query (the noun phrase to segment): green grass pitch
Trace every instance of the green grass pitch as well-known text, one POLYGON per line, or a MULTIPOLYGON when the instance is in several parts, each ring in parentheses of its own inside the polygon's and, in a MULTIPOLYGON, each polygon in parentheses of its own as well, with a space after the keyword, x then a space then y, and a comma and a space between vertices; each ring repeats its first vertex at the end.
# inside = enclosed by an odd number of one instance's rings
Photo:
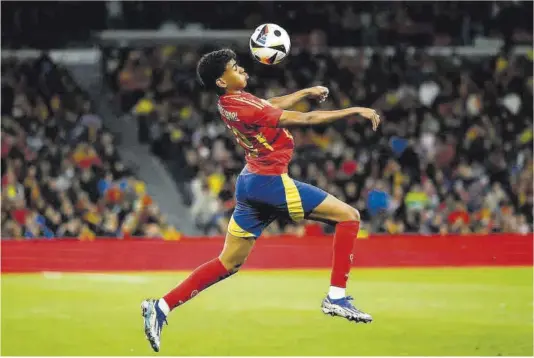
MULTIPOLYGON (((354 269, 351 277, 349 291, 355 297, 357 306, 372 314, 375 320, 371 325, 357 324, 324 315, 319 307, 328 285, 328 270, 288 271, 261 271, 245 270, 222 283, 212 287, 171 314, 163 333, 161 355, 384 355, 388 356, 405 355, 533 355, 533 306, 532 267, 522 268, 414 269, 354 269)), ((143 298, 161 295, 185 277, 186 273, 60 274, 2 275, 1 355, 154 355, 144 337, 139 305, 143 298)))

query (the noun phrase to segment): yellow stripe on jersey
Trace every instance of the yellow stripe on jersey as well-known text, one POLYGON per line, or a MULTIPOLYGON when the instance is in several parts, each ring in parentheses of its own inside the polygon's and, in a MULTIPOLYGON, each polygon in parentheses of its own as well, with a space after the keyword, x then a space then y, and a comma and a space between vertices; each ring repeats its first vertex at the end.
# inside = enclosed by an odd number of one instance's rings
POLYGON ((251 237, 255 237, 255 235, 241 228, 234 219, 233 215, 228 225, 228 232, 232 235, 236 237, 242 238, 251 237))
POLYGON ((290 217, 293 221, 297 222, 304 219, 304 211, 300 194, 293 180, 286 174, 282 174, 281 176, 285 192, 287 205, 290 217))
POLYGON ((263 109, 264 105, 258 102, 253 101, 243 98, 234 98, 234 100, 241 102, 245 104, 248 104, 254 106, 259 109, 263 109))
POLYGON ((265 137, 262 133, 258 133, 260 134, 255 135, 255 137, 258 141, 261 144, 266 148, 270 150, 270 151, 274 151, 274 149, 269 143, 265 137))

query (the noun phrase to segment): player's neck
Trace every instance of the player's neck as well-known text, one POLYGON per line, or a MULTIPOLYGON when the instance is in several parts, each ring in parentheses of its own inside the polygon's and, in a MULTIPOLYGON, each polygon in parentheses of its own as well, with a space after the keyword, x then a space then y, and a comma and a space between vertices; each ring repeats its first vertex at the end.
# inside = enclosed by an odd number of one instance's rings
POLYGON ((242 93, 244 91, 242 90, 226 90, 224 94, 225 95, 237 95, 242 93))

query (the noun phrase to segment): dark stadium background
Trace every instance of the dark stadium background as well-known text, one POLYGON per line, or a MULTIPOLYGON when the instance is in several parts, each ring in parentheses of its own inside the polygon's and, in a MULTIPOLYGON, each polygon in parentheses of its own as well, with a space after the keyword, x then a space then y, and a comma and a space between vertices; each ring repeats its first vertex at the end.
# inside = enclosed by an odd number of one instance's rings
POLYGON ((330 126, 293 129, 296 146, 290 176, 317 185, 357 208, 363 217, 348 289, 358 305, 376 319, 371 325, 352 325, 320 313, 332 259, 332 227, 310 222, 295 224, 278 220, 262 235, 241 271, 173 312, 163 334, 162 355, 298 356, 315 355, 412 356, 532 356, 533 175, 532 40, 533 6, 532 1, 340 2, 177 2, 2 1, 1 204, 1 355, 152 355, 144 336, 138 307, 142 299, 164 294, 200 264, 217 256, 222 248, 226 226, 234 206, 234 183, 244 163, 242 151, 218 118, 215 96, 204 92, 195 79, 195 63, 204 52, 224 46, 234 48, 251 77, 249 91, 264 99, 318 84, 330 88, 330 98, 323 104, 305 100, 296 105, 296 110, 334 109, 357 105, 376 109, 384 120, 376 133, 360 119, 341 120, 330 126), (279 66, 264 66, 252 60, 247 47, 252 30, 262 23, 277 23, 291 34, 292 51, 279 66))
MULTIPOLYGON (((338 121, 334 126, 294 130, 298 147, 289 174, 329 191, 360 210, 368 233, 415 232, 425 234, 515 232, 526 233, 532 230, 532 53, 527 46, 532 40, 532 2, 425 2, 405 4, 401 2, 310 3, 290 2, 224 2, 7 2, 2 5, 2 49, 84 49, 92 46, 100 57, 98 68, 51 61, 3 55, 2 108, 3 119, 2 181, 3 189, 2 236, 176 236, 176 231, 191 234, 222 234, 233 209, 233 183, 243 164, 242 154, 218 120, 215 97, 202 91, 195 79, 194 68, 200 54, 219 45, 236 46, 242 64, 254 74, 248 90, 260 96, 270 96, 318 84, 331 88, 331 99, 321 108, 338 108, 356 104, 378 109, 385 120, 380 131, 374 134, 362 121, 338 121), (293 51, 283 65, 272 67, 255 64, 245 47, 247 32, 263 22, 275 22, 287 28, 292 37, 293 51), (147 30, 144 36, 101 40, 100 30, 147 30), (220 30, 242 30, 239 37, 216 40, 210 36, 220 30), (162 163, 164 179, 156 177, 146 161, 162 163), (172 36, 172 30, 199 34, 190 41, 172 36), (162 180, 179 204, 156 191, 162 180), (166 28, 168 36, 151 38, 158 28, 166 28), (130 148, 145 149, 142 161, 130 148), (15 141, 17 136, 27 136, 26 144, 15 141)), ((332 229, 276 221, 266 234, 293 233, 332 229)), ((304 101, 296 106, 302 109, 315 109, 316 103, 304 101)))

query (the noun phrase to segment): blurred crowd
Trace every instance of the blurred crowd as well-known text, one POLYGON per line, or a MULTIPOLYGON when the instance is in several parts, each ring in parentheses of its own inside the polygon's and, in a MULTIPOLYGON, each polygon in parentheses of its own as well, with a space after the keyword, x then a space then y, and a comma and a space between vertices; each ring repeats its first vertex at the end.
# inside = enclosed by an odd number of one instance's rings
POLYGON ((1 209, 1 239, 69 237, 92 240, 95 236, 114 237, 127 237, 141 235, 151 237, 175 238, 180 234, 166 223, 157 206, 146 192, 145 184, 136 179, 132 171, 121 161, 114 143, 114 136, 102 126, 102 120, 94 111, 90 100, 71 78, 68 72, 44 55, 34 60, 2 59, 1 179, 2 196, 1 209))
MULTIPOLYGON (((423 52, 406 51, 400 46, 392 57, 379 52, 369 56, 363 54, 334 56, 330 53, 295 52, 280 66, 263 66, 254 62, 247 53, 238 53, 240 62, 252 76, 248 90, 260 97, 269 98, 318 84, 330 87, 330 98, 320 106, 306 99, 295 105, 295 110, 334 109, 357 105, 372 107, 382 112, 383 124, 375 134, 369 124, 355 118, 323 127, 292 129, 297 149, 289 169, 292 177, 318 186, 359 209, 365 224, 365 231, 387 233, 417 232, 427 234, 513 232, 531 232, 533 202, 532 119, 532 54, 516 57, 506 47, 495 57, 430 57, 423 52)), ((108 59, 107 79, 124 111, 134 113, 139 123, 139 142, 151 146, 152 152, 167 163, 199 227, 207 233, 223 233, 234 206, 233 192, 236 178, 244 164, 243 154, 221 122, 216 109, 217 97, 201 90, 194 76, 196 61, 209 48, 196 48, 164 46, 150 49, 125 49, 113 51, 108 59)), ((306 223, 300 225, 279 221, 271 225, 266 234, 288 232, 301 234, 332 229, 306 223)))
MULTIPOLYGON (((253 29, 263 23, 276 23, 291 32, 294 42, 299 44, 302 35, 312 33, 320 37, 331 46, 380 46, 404 43, 412 46, 469 45, 479 36, 504 38, 507 42, 519 42, 530 43, 532 39, 532 19, 533 3, 526 1, 504 2, 491 1, 481 2, 465 1, 421 2, 380 1, 376 2, 327 2, 270 1, 266 2, 238 2, 229 6, 223 2, 210 4, 210 12, 205 11, 205 3, 193 3, 186 5, 169 2, 162 10, 165 28, 179 27, 184 28, 237 29, 253 29)), ((146 23, 144 16, 144 12, 140 9, 139 16, 127 18, 141 28, 146 23)), ((150 11, 152 6, 147 3, 144 10, 150 11)))
POLYGON ((253 29, 261 23, 276 23, 289 30, 297 44, 306 41, 306 35, 311 32, 319 41, 328 39, 328 46, 382 46, 403 43, 415 46, 448 45, 471 45, 480 37, 499 38, 508 43, 523 43, 528 44, 532 42, 532 23, 533 1, 446 1, 424 2, 378 1, 329 2, 273 1, 239 2, 201 1, 113 1, 91 2, 6 2, 2 9, 2 20, 5 26, 2 32, 2 47, 57 48, 82 44, 89 39, 91 32, 109 29, 144 29, 148 30, 165 29, 253 29), (57 13, 63 14, 63 21, 57 22, 57 13))
MULTIPOLYGON (((86 46, 91 32, 106 29, 254 29, 259 23, 274 22, 290 30, 294 50, 280 66, 263 66, 253 61, 247 52, 238 52, 240 62, 252 76, 247 90, 265 99, 315 85, 329 86, 331 98, 321 105, 306 99, 295 105, 295 110, 334 109, 357 105, 379 109, 384 122, 377 133, 372 132, 369 125, 355 118, 326 127, 292 129, 297 149, 289 170, 292 177, 318 186, 359 209, 365 224, 363 232, 399 233, 403 232, 448 233, 531 232, 533 219, 532 98, 532 55, 518 56, 510 51, 512 44, 532 44, 532 1, 494 2, 279 2, 173 2, 107 1, 103 2, 9 2, 3 5, 2 48, 86 46), (485 38, 488 42, 499 38, 506 46, 494 57, 433 57, 408 47, 471 45, 485 38), (334 55, 326 46, 396 46, 395 56, 379 52, 334 55), (64 21, 57 22, 57 13, 63 14, 64 21)), ((2 237, 68 236, 90 238, 96 235, 125 237, 139 235, 172 238, 179 236, 146 193, 146 187, 119 158, 112 134, 106 130, 88 98, 71 79, 67 71, 44 57, 31 61, 2 60, 2 237)), ((199 228, 207 234, 224 233, 234 206, 234 184, 244 163, 243 152, 218 118, 215 95, 202 91, 194 76, 198 57, 213 48, 158 46, 150 48, 103 48, 105 77, 122 112, 134 114, 138 123, 138 141, 166 164, 199 228)), ((333 229, 317 224, 276 221, 265 234, 282 233, 311 234, 333 229)))

